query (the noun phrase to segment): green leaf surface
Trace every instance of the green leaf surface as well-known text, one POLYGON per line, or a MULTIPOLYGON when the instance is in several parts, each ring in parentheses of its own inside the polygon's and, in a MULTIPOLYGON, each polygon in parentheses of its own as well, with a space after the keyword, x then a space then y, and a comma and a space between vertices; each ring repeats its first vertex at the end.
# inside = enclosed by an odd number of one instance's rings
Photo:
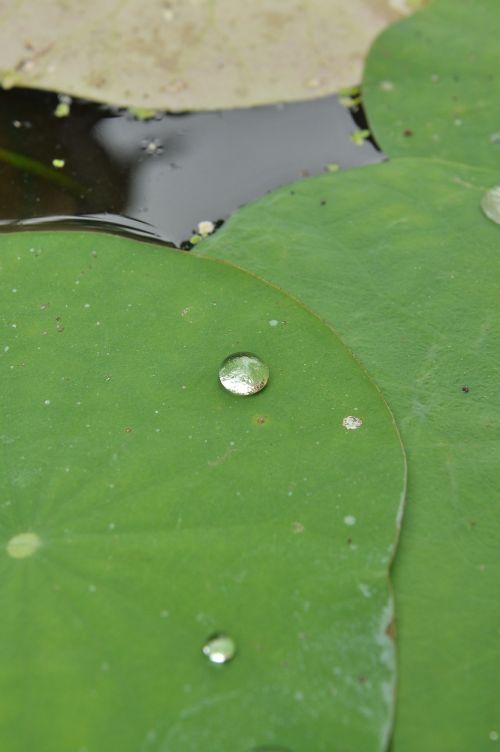
POLYGON ((10 752, 95 752, 246 751, 276 745, 292 752, 370 751, 384 749, 392 718, 395 671, 391 626, 392 602, 387 573, 396 542, 405 480, 404 454, 392 418, 379 392, 330 327, 282 292, 229 265, 122 238, 94 233, 49 232, 3 235, 0 239, 2 417, 0 598, 1 604, 0 749, 10 752), (270 368, 269 384, 257 395, 240 398, 224 390, 218 380, 219 365, 228 354, 243 351, 255 352, 270 368), (201 648, 212 633, 224 633, 236 642, 236 655, 228 665, 211 665, 201 648), (346 416, 361 416, 364 425, 351 431, 341 424, 346 416))
POLYGON ((393 25, 380 35, 370 51, 364 73, 363 96, 372 132, 384 151, 391 156, 433 156, 486 167, 500 166, 500 83, 499 70, 500 6, 497 0, 434 0, 430 5, 410 18, 393 25))
POLYGON ((397 628, 400 651, 400 684, 393 752, 447 752, 452 750, 486 752, 500 730, 498 698, 500 694, 498 622, 500 607, 498 595, 500 514, 500 403, 499 392, 500 306, 500 228, 485 217, 480 208, 481 194, 497 180, 497 173, 456 164, 422 159, 401 159, 375 166, 316 178, 280 190, 241 210, 214 236, 199 244, 199 252, 230 260, 287 289, 335 326, 343 339, 361 359, 380 386, 398 420, 409 461, 408 508, 395 570, 397 628))
POLYGON ((176 111, 217 109, 313 98, 331 93, 344 86, 360 83, 364 56, 376 35, 390 23, 411 12, 425 0, 285 0, 171 0, 167 3, 163 0, 87 0, 79 5, 59 0, 41 0, 36 3, 11 0, 0 5, 0 77, 5 87, 23 86, 62 91, 73 95, 120 105, 176 111))

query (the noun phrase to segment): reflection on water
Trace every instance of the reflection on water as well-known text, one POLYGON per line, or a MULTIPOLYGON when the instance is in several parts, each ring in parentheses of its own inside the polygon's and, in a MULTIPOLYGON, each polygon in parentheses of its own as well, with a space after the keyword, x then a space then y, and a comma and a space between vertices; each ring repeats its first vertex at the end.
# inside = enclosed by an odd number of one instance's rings
POLYGON ((48 219, 87 217, 87 226, 104 220, 114 228, 121 224, 136 234, 155 236, 178 245, 190 237, 200 221, 225 219, 240 206, 279 186, 305 176, 323 173, 327 164, 336 163, 345 168, 380 161, 383 157, 369 141, 360 146, 352 143, 350 136, 357 127, 349 111, 333 97, 312 101, 223 112, 169 114, 147 121, 134 120, 128 113, 77 100, 72 103, 69 117, 56 117, 54 113, 59 101, 55 94, 14 89, 0 92, 0 220, 48 219), (64 166, 57 169, 52 165, 54 160, 64 160, 64 166))

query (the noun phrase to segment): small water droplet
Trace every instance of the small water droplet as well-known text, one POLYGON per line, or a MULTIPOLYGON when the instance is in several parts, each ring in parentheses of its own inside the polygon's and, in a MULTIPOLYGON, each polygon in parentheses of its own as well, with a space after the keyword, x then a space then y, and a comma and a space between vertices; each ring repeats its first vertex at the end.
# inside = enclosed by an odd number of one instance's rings
POLYGON ((499 185, 492 188, 484 193, 481 200, 481 207, 485 215, 492 221, 497 224, 500 224, 500 185, 499 185))
POLYGON ((496 731, 491 731, 489 735, 490 740, 493 741, 498 741, 500 737, 499 733, 496 731))
POLYGON ((220 382, 225 389, 233 394, 245 396, 256 394, 262 390, 267 385, 269 378, 269 367, 256 356, 250 353, 236 353, 227 357, 223 362, 219 371, 219 378, 220 382))
POLYGON ((356 524, 356 519, 355 517, 351 515, 348 515, 344 517, 344 523, 349 526, 352 526, 356 524))
POLYGON ((210 662, 217 664, 224 664, 232 660, 236 652, 236 645, 233 639, 226 634, 218 633, 208 638, 202 649, 203 654, 208 658, 210 662))
POLYGON ((278 326, 280 320, 272 319, 268 322, 271 327, 275 327, 278 326))
POLYGON ((6 548, 8 554, 13 558, 19 559, 26 558, 34 554, 41 545, 41 540, 37 534, 28 532, 29 533, 23 533, 13 536, 8 542, 6 548))
POLYGON ((346 429, 351 430, 355 430, 362 426, 363 422, 359 417, 355 416, 347 416, 342 420, 342 424, 346 429))
POLYGON ((49 406, 51 403, 52 402, 48 399, 44 400, 44 406, 49 406))

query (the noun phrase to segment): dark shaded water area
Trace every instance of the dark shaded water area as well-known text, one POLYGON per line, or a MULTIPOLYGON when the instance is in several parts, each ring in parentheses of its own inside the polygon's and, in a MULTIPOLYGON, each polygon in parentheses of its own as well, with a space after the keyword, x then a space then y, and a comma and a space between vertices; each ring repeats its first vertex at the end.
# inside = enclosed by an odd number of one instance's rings
POLYGON ((335 95, 312 101, 219 112, 159 114, 147 120, 137 120, 127 111, 73 99, 67 117, 57 117, 55 113, 62 100, 56 94, 20 89, 0 91, 0 229, 62 225, 133 233, 180 245, 190 239, 200 221, 222 222, 239 207, 280 186, 306 176, 321 174, 332 164, 344 169, 381 161, 383 156, 370 139, 354 144, 351 134, 366 127, 362 107, 345 108, 335 95))

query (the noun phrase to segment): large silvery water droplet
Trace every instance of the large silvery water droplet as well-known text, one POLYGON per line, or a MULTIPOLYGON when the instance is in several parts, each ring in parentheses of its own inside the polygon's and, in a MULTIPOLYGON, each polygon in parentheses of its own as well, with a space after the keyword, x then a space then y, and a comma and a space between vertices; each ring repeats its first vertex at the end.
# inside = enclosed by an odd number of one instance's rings
POLYGON ((481 201, 481 207, 484 213, 489 219, 497 224, 500 224, 500 185, 490 189, 483 194, 481 201))
POLYGON ((224 664, 232 660, 236 652, 236 643, 231 637, 225 634, 217 633, 208 638, 202 649, 203 654, 208 658, 210 662, 217 664, 224 664))
POLYGON ((269 378, 269 369, 267 365, 260 360, 257 356, 250 353, 236 353, 227 357, 223 362, 219 371, 219 378, 220 382, 225 389, 230 392, 237 395, 246 396, 255 394, 261 391, 267 385, 269 378))

